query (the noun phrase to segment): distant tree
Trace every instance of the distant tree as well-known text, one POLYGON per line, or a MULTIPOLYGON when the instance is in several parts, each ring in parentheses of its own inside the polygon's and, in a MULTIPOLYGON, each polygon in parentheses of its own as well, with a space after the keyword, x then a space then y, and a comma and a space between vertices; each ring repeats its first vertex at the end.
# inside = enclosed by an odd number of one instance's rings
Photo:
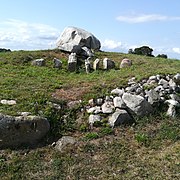
POLYGON ((134 53, 133 49, 129 49, 128 52, 128 54, 134 54, 134 53))
POLYGON ((165 54, 159 54, 155 57, 162 58, 168 59, 167 58, 169 57, 165 54))
POLYGON ((0 52, 11 52, 11 50, 10 49, 0 48, 0 52))
POLYGON ((153 49, 147 46, 141 46, 143 47, 135 48, 134 50, 134 54, 141 55, 150 56, 154 56, 152 55, 153 49))

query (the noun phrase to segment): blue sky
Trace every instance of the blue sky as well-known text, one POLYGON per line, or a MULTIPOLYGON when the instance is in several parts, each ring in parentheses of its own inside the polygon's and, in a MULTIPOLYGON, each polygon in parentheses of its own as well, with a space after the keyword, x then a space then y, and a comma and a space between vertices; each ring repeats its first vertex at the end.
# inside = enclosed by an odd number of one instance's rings
POLYGON ((20 50, 47 49, 54 48, 57 39, 66 26, 74 26, 82 28, 94 34, 101 42, 102 50, 109 51, 128 52, 128 49, 147 45, 154 49, 154 55, 165 53, 168 57, 180 59, 180 0, 150 0, 152 1, 143 0, 74 0, 1 0, 0 13, 0 48, 9 48, 13 50, 20 50))

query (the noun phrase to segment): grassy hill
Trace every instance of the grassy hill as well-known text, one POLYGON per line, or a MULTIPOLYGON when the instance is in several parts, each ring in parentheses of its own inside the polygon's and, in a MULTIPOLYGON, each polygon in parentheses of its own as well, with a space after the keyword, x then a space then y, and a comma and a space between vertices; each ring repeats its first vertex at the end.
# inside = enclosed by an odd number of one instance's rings
MULTIPOLYGON (((11 149, 0 150, 0 179, 102 179, 179 179, 179 153, 180 149, 179 140, 179 116, 175 119, 168 118, 162 113, 141 119, 137 119, 137 125, 132 127, 119 127, 112 130, 106 127, 100 128, 96 128, 90 131, 74 125, 74 111, 68 112, 73 114, 67 125, 58 125, 58 120, 49 107, 47 103, 48 101, 63 103, 73 100, 82 100, 85 105, 90 98, 105 96, 114 88, 126 86, 128 79, 135 76, 139 80, 158 74, 175 74, 180 72, 180 61, 178 60, 156 58, 127 54, 104 52, 97 52, 94 58, 98 58, 102 59, 106 57, 113 59, 116 63, 116 69, 108 71, 99 70, 86 75, 83 65, 76 74, 67 72, 67 61, 68 55, 57 50, 46 50, 42 51, 19 51, 0 53, 0 100, 5 99, 11 99, 16 100, 17 104, 13 106, 7 106, 0 104, 0 113, 11 115, 18 115, 18 112, 22 112, 27 111, 33 114, 40 114, 48 118, 51 122, 53 129, 45 141, 45 145, 37 147, 33 149, 27 147, 23 149, 9 150, 11 149), (55 151, 53 147, 48 144, 52 139, 52 135, 59 137, 66 135, 71 135, 79 138, 79 143, 77 147, 73 148, 69 147, 66 152, 62 153, 55 151), (127 58, 131 59, 133 63, 132 67, 119 70, 119 64, 123 58, 127 58), (31 65, 31 60, 40 58, 46 59, 46 67, 37 67, 31 65), (53 69, 53 57, 60 58, 63 62, 63 70, 53 69)), ((87 118, 83 117, 84 124, 86 124, 87 118)))

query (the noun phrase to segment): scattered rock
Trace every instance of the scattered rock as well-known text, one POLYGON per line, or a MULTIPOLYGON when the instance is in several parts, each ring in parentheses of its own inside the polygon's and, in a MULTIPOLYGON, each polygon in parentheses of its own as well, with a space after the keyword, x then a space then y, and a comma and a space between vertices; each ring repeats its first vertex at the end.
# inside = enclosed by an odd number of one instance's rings
POLYGON ((117 88, 115 90, 114 88, 111 92, 111 94, 118 95, 118 96, 122 96, 125 91, 123 90, 125 89, 121 89, 117 88))
POLYGON ((6 105, 16 105, 16 101, 14 100, 1 100, 1 102, 0 100, 1 104, 6 105))
POLYGON ((62 151, 66 150, 67 147, 70 146, 74 145, 77 141, 74 137, 68 136, 63 136, 62 138, 58 140, 55 144, 56 144, 55 147, 55 149, 61 152, 64 152, 62 151))
POLYGON ((114 107, 117 108, 126 108, 126 106, 121 97, 115 97, 113 100, 114 103, 114 107))
POLYGON ((122 60, 120 64, 120 68, 128 67, 132 66, 132 61, 126 58, 122 60))
POLYGON ((131 124, 133 121, 134 123, 134 121, 131 116, 130 116, 126 110, 119 109, 115 111, 110 117, 108 121, 111 127, 118 126, 124 124, 131 124))
POLYGON ((160 101, 160 95, 157 93, 158 92, 152 89, 150 91, 149 90, 147 94, 148 98, 148 102, 153 106, 159 105, 158 104, 160 101))
POLYGON ((180 73, 177 73, 173 78, 177 85, 180 85, 180 73))
POLYGON ((165 103, 169 104, 169 107, 166 114, 167 116, 174 117, 176 116, 176 107, 179 107, 180 105, 180 103, 179 102, 172 99, 168 100, 166 100, 165 103))
POLYGON ((114 111, 114 107, 112 102, 105 102, 102 106, 102 112, 105 114, 109 114, 113 112, 114 111))
POLYGON ((96 122, 100 122, 102 118, 101 117, 100 115, 95 115, 92 114, 89 116, 89 120, 88 121, 91 127, 93 127, 93 124, 96 122))
POLYGON ((32 61, 32 65, 37 66, 45 66, 46 64, 45 60, 41 58, 42 59, 37 59, 32 61))
POLYGON ((62 61, 56 58, 53 59, 54 65, 53 67, 56 68, 61 69, 62 67, 62 61))

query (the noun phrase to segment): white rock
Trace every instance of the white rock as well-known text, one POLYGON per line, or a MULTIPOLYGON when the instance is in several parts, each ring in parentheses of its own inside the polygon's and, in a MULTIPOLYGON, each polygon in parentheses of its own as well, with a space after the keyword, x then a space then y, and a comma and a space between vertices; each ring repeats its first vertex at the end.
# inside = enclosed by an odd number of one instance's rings
POLYGON ((62 50, 70 52, 73 50, 74 46, 86 47, 90 49, 99 50, 101 46, 100 41, 92 34, 80 28, 74 27, 66 27, 59 38, 58 37, 57 43, 57 47, 62 50))
POLYGON ((95 122, 100 121, 102 120, 100 119, 102 119, 100 115, 95 115, 91 114, 89 117, 89 120, 88 121, 91 126, 92 127, 95 122))
POLYGON ((114 95, 122 96, 124 92, 124 87, 123 89, 115 88, 117 89, 113 89, 111 92, 111 94, 116 94, 114 95))
POLYGON ((102 112, 105 114, 109 114, 113 112, 114 108, 113 103, 111 102, 105 102, 102 106, 102 112))
POLYGON ((117 108, 125 108, 126 106, 124 102, 121 97, 116 97, 113 99, 114 105, 114 107, 117 108))
POLYGON ((1 104, 8 105, 16 105, 16 101, 14 100, 1 100, 1 104))

